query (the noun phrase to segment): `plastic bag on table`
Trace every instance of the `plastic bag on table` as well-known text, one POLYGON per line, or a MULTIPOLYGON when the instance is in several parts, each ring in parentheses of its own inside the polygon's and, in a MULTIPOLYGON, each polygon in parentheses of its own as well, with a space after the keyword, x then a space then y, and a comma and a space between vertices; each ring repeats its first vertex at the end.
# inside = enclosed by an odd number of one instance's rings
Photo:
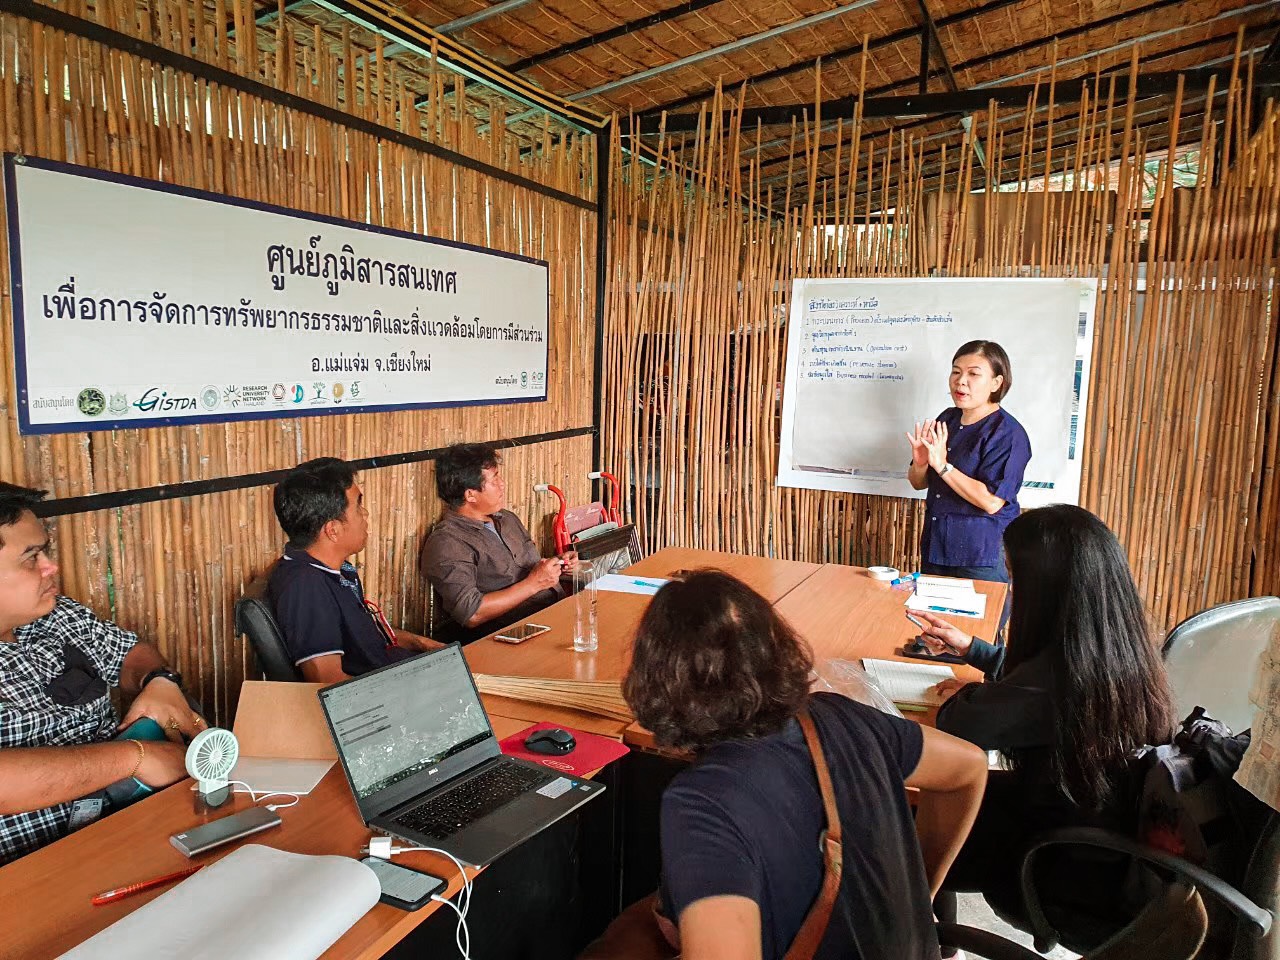
POLYGON ((855 661, 839 659, 825 659, 815 663, 811 692, 831 692, 850 698, 888 714, 902 718, 902 712, 880 689, 861 666, 855 661))

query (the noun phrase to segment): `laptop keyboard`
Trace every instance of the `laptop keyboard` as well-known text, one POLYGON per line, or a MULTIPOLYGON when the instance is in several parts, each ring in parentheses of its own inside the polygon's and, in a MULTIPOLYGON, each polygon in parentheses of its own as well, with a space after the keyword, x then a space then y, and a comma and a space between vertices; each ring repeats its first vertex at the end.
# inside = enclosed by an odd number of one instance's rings
POLYGON ((437 796, 431 797, 395 818, 394 823, 439 840, 446 839, 476 820, 491 813, 523 794, 539 787, 553 779, 554 775, 511 763, 500 763, 437 796))

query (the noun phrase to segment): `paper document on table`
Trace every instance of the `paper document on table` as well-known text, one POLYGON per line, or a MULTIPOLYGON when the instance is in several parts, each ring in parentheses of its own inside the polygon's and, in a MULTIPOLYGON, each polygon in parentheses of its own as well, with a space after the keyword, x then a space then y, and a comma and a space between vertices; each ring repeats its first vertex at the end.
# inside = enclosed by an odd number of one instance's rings
POLYGON ((254 793, 275 792, 302 796, 310 793, 334 764, 334 760, 290 759, 241 756, 228 779, 242 782, 234 786, 235 792, 249 792, 243 784, 248 784, 254 793))
POLYGON ((1258 709, 1252 725, 1250 745, 1235 776, 1237 782, 1260 800, 1276 810, 1280 810, 1280 622, 1273 629, 1268 647, 1259 659, 1258 669, 1249 698, 1258 709))
POLYGON ((910 594, 905 602, 906 609, 913 611, 922 611, 944 615, 982 618, 985 614, 986 596, 975 592, 969 595, 955 594, 945 597, 933 598, 917 593, 910 594))
MULTIPOLYGON (((63 960, 114 960, 121 957, 145 957, 149 960, 316 960, 379 900, 382 886, 368 866, 350 857, 301 855, 250 843, 201 870, 66 953, 63 960)), ((125 856, 113 862, 117 868, 129 862, 125 856)))
POLYGON ((934 597, 940 597, 956 593, 970 594, 976 591, 973 580, 921 574, 915 578, 914 586, 915 592, 934 597))
POLYGON ((668 579, 647 577, 640 577, 624 574, 607 574, 596 578, 597 590, 653 596, 663 586, 667 583, 668 579))
POLYGON ((912 663, 864 658, 863 665, 867 673, 886 695, 896 703, 930 706, 938 705, 942 700, 931 689, 944 680, 955 679, 955 673, 947 666, 934 664, 912 663))

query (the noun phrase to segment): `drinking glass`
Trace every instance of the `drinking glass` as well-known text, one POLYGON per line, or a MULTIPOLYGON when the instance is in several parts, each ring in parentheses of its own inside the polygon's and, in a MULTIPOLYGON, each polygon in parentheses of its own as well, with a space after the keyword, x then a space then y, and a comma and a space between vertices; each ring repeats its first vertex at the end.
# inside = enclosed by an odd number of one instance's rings
POLYGON ((574 651, 579 652, 592 652, 598 649, 597 616, 597 595, 596 572, 594 565, 589 561, 580 561, 573 575, 573 582, 575 602, 574 651))

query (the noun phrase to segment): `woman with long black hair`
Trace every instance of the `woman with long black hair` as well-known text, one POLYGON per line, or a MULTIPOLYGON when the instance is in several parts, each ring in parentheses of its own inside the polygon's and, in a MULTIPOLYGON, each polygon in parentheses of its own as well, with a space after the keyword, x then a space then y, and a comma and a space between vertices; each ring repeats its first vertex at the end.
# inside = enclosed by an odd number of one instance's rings
MULTIPOLYGON (((1046 829, 1091 824, 1132 833, 1137 808, 1129 777, 1129 760, 1142 746, 1169 742, 1176 724, 1166 675, 1123 549, 1101 519, 1077 506, 1059 505, 1027 511, 1008 526, 1003 539, 1011 577, 1012 603, 1007 646, 1001 647, 971 637, 943 619, 926 614, 925 641, 937 651, 955 652, 986 673, 988 683, 943 682, 938 691, 948 698, 937 716, 938 728, 1002 755, 1009 769, 990 778, 978 822, 948 878, 948 889, 977 889, 1018 911, 1017 870, 1021 842, 1046 829)), ((1094 900, 1119 881, 1111 862, 1072 863, 1052 871, 1094 900)))

